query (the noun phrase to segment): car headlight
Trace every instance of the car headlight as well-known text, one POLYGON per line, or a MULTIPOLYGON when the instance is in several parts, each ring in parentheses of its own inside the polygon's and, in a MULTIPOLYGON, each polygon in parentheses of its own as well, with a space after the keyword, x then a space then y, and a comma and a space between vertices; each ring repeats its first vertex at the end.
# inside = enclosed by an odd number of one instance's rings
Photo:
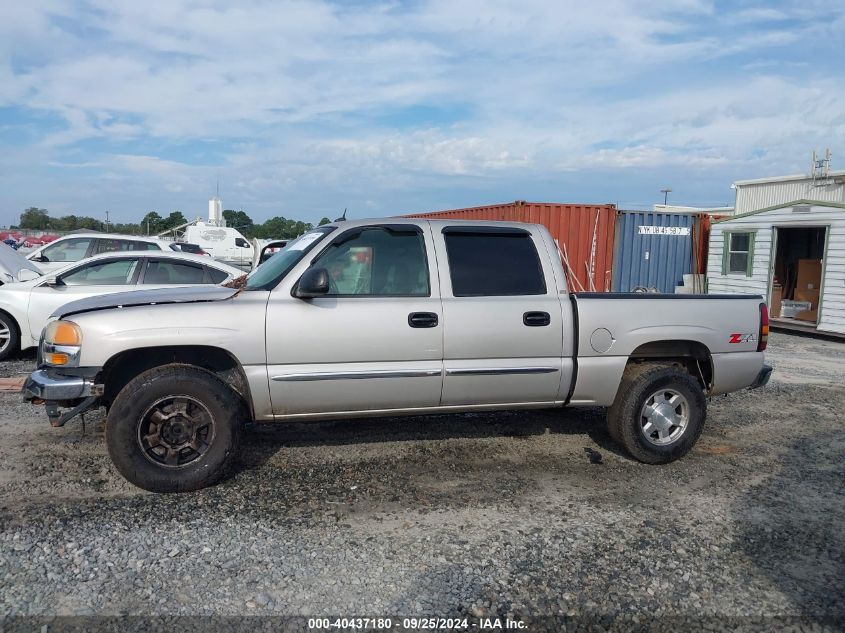
POLYGON ((82 340, 81 328, 73 322, 61 320, 57 320, 49 323, 45 329, 42 346, 42 359, 45 364, 53 366, 74 367, 78 366, 82 340))

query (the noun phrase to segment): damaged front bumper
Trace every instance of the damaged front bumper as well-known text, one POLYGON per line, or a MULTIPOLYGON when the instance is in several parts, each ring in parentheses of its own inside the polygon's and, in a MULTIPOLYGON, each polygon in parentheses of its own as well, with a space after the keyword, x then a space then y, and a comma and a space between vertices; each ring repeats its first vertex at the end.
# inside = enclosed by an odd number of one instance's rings
POLYGON ((66 422, 92 408, 103 393, 103 385, 97 383, 94 378, 84 375, 68 375, 59 373, 55 370, 39 369, 32 373, 27 379, 22 389, 23 401, 35 404, 45 404, 48 418, 52 426, 63 426, 66 422), (63 408, 70 409, 62 413, 63 408))

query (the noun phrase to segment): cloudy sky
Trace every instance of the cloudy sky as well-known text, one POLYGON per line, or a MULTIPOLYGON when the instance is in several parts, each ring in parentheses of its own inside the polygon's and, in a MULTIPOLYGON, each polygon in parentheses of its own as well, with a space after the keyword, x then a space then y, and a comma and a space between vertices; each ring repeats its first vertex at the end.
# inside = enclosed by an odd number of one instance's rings
POLYGON ((660 187, 672 187, 671 202, 698 205, 733 203, 732 180, 808 170, 811 149, 832 148, 834 168, 845 168, 845 71, 842 66, 845 14, 841 1, 712 2, 693 0, 514 1, 486 0, 420 0, 409 2, 242 1, 227 3, 177 0, 1 1, 0 15, 0 225, 16 221, 23 207, 42 206, 55 215, 71 212, 132 222, 150 210, 204 214, 218 178, 225 208, 242 208, 259 221, 276 214, 312 221, 348 208, 352 217, 377 216, 515 200, 615 203, 624 208, 647 208, 661 198, 660 187))

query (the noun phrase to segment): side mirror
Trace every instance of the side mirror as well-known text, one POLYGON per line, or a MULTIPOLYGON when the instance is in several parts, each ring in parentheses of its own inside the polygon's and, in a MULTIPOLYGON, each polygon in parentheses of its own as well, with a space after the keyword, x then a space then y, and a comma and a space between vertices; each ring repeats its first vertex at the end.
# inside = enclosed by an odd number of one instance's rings
POLYGON ((53 287, 61 286, 66 285, 61 281, 54 275, 46 277, 44 285, 46 286, 53 287))
POLYGON ((29 259, 32 261, 43 263, 49 262, 48 258, 42 254, 40 255, 34 256, 29 259))
POLYGON ((328 294, 330 289, 329 274, 325 268, 310 268, 301 277, 294 291, 294 296, 304 299, 317 297, 328 294))
POLYGON ((28 281, 39 278, 41 276, 33 270, 29 269, 23 269, 19 271, 17 277, 17 281, 23 282, 28 281))

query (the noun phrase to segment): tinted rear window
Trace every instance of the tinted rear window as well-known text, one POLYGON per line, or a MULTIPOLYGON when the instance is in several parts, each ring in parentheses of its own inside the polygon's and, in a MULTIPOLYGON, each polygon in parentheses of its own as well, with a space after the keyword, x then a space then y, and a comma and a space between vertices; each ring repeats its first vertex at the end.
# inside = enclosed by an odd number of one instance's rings
POLYGON ((444 234, 448 256, 453 293, 455 297, 470 296, 502 296, 547 294, 541 264, 534 244, 528 234, 516 234, 455 232, 444 234))
POLYGON ((221 283, 226 280, 230 276, 226 272, 210 267, 206 267, 210 277, 212 283, 217 284, 221 283))
POLYGON ((171 244, 171 248, 177 251, 196 254, 203 254, 203 252, 199 245, 186 243, 178 243, 176 244, 171 244))
POLYGON ((149 260, 143 280, 144 285, 190 284, 201 284, 206 283, 204 266, 189 263, 169 260, 149 260))
POLYGON ((131 250, 143 250, 152 251, 161 250, 160 246, 156 243, 139 241, 133 241, 131 244, 131 250))

